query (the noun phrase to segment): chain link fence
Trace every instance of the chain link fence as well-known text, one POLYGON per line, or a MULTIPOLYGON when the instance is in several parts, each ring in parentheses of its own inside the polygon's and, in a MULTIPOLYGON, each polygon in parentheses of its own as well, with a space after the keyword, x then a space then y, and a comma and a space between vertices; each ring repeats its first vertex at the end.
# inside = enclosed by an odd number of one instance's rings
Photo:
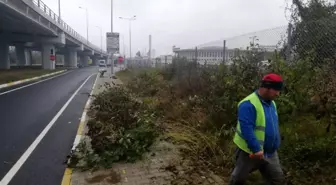
POLYGON ((265 61, 271 58, 272 54, 275 50, 280 51, 284 50, 284 45, 288 44, 288 35, 290 36, 292 28, 290 24, 289 26, 282 26, 265 30, 258 31, 245 34, 224 39, 214 41, 199 45, 189 49, 183 49, 175 48, 174 52, 175 52, 177 57, 181 58, 185 58, 189 61, 194 61, 203 65, 217 65, 221 63, 227 64, 231 64, 234 58, 245 56, 244 55, 251 50, 256 50, 262 53, 260 60, 265 61))
MULTIPOLYGON (((249 33, 228 38, 221 39, 202 44, 191 48, 174 48, 173 50, 175 58, 184 58, 188 61, 198 62, 198 64, 212 67, 217 66, 222 63, 228 65, 232 64, 234 60, 245 56, 252 51, 257 52, 260 62, 268 62, 277 53, 286 61, 291 62, 301 60, 310 60, 317 65, 331 62, 335 63, 336 55, 336 22, 328 18, 322 18, 320 19, 315 19, 298 22, 288 23, 290 24, 268 29, 262 30, 249 33)), ((164 60, 156 59, 148 60, 150 59, 129 59, 127 66, 131 68, 156 67, 160 68, 168 66, 172 64, 172 60, 168 62, 164 60)))

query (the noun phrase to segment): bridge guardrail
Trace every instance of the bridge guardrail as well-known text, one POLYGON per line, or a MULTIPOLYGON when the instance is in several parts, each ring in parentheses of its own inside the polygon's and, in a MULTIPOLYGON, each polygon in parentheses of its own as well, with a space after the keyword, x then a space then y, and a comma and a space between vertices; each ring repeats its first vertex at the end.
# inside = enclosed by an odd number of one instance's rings
MULTIPOLYGON (((82 42, 82 43, 95 50, 100 52, 101 50, 101 49, 91 43, 82 36, 77 32, 73 29, 66 23, 46 5, 43 1, 39 0, 31 0, 35 6, 42 10, 45 14, 46 15, 53 19, 58 25, 60 27, 64 29, 68 34, 82 42)), ((103 52, 103 54, 106 54, 106 52, 103 52)))

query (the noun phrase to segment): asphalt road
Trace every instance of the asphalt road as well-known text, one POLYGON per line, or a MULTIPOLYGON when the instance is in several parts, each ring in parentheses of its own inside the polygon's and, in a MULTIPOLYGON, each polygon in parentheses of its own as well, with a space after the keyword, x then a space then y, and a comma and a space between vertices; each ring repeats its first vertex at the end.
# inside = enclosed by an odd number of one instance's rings
MULTIPOLYGON (((4 177, 23 154, 74 93, 83 83, 89 76, 97 72, 97 68, 91 67, 74 70, 64 75, 24 88, 6 94, 0 95, 0 181, 4 177)), ((68 106, 54 124, 49 131, 17 172, 9 184, 12 185, 60 185, 66 166, 64 162, 71 149, 77 130, 80 118, 92 87, 96 77, 94 74, 84 85, 75 96, 68 106)))

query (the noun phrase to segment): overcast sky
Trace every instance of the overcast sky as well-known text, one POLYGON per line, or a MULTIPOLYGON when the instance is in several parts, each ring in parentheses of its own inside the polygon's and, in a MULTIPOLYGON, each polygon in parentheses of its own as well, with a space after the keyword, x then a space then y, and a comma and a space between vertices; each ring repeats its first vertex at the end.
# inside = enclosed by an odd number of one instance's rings
MULTIPOLYGON (((129 27, 127 21, 118 19, 119 16, 126 17, 137 16, 137 20, 132 22, 132 50, 133 56, 139 49, 142 53, 146 48, 148 51, 148 35, 152 34, 152 48, 156 50, 156 56, 164 54, 172 53, 172 45, 183 48, 189 48, 213 41, 231 37, 254 31, 261 30, 286 25, 288 21, 285 16, 286 0, 114 0, 114 31, 120 33, 120 49, 123 54, 123 37, 126 48, 126 53, 128 56, 129 48, 129 37, 128 33, 129 27)), ((100 31, 96 26, 103 27, 103 48, 106 48, 105 34, 110 31, 110 4, 111 0, 61 0, 61 12, 63 20, 85 37, 86 35, 86 27, 85 10, 79 9, 80 6, 87 8, 89 12, 89 40, 100 47, 100 31)), ((58 13, 58 5, 57 0, 42 0, 56 13, 58 13)))

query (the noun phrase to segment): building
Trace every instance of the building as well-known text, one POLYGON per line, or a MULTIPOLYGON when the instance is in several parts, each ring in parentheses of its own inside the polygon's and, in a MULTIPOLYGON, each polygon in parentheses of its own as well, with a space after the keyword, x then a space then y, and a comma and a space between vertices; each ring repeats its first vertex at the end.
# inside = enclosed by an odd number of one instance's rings
MULTIPOLYGON (((196 59, 198 63, 203 64, 218 64, 223 61, 223 47, 202 47, 204 48, 194 49, 186 49, 174 48, 173 51, 177 57, 184 57, 191 61, 196 59)), ((234 58, 235 51, 234 49, 230 49, 226 48, 225 52, 226 54, 225 56, 226 60, 224 61, 229 61, 233 56, 234 58)))
POLYGON ((173 60, 173 55, 161 55, 155 59, 157 63, 158 62, 164 64, 171 64, 173 60))
MULTIPOLYGON (((186 59, 191 61, 196 60, 200 64, 210 64, 215 65, 220 63, 223 62, 223 47, 213 46, 209 46, 211 47, 204 47, 196 49, 182 49, 174 47, 173 48, 173 53, 174 51, 176 57, 185 57, 186 59)), ((238 49, 239 48, 232 49, 226 48, 225 53, 225 62, 227 63, 231 63, 233 58, 240 56, 242 56, 245 54, 247 50, 242 48, 238 49)), ((257 49, 257 50, 261 52, 264 52, 264 59, 262 60, 267 60, 277 48, 274 46, 262 46, 257 49)))

